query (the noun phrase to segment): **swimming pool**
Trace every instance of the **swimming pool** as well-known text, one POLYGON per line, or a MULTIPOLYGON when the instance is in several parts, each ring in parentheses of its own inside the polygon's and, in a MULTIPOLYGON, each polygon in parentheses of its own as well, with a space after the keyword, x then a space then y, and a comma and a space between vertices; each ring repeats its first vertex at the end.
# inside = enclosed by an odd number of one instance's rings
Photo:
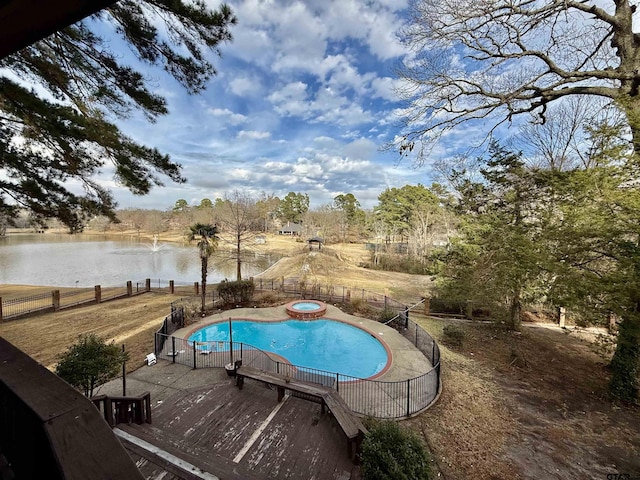
MULTIPOLYGON (((327 319, 321 319, 310 321, 293 320, 264 322, 245 320, 233 320, 232 325, 234 342, 242 342, 265 351, 272 352, 285 358, 294 365, 334 372, 361 378, 367 378, 381 372, 390 360, 387 351, 380 341, 364 330, 343 322, 327 319)), ((209 325, 193 333, 187 340, 194 342, 204 342, 229 341, 229 322, 222 322, 209 325)))

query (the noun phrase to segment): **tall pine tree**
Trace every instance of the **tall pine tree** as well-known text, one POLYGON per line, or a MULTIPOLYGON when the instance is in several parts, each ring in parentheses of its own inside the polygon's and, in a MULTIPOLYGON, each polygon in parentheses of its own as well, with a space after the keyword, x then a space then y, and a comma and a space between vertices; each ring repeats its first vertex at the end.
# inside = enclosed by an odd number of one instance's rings
POLYGON ((142 65, 160 66, 171 75, 190 93, 198 93, 216 72, 207 55, 210 50, 218 54, 220 44, 231 39, 229 28, 237 20, 225 4, 211 11, 202 0, 122 0, 91 18, 64 29, 0 61, 0 213, 12 217, 19 208, 25 208, 42 217, 56 217, 73 229, 77 227, 83 213, 101 214, 114 218, 115 203, 111 194, 95 181, 95 175, 108 161, 115 166, 115 180, 137 194, 147 194, 153 186, 162 185, 161 175, 177 182, 183 182, 179 165, 158 150, 141 144, 125 135, 114 122, 140 111, 150 122, 168 113, 165 99, 151 91, 143 72, 123 63, 120 54, 110 50, 110 43, 97 32, 109 29, 123 38, 142 65), (73 193, 69 186, 72 181, 84 186, 84 194, 73 193))

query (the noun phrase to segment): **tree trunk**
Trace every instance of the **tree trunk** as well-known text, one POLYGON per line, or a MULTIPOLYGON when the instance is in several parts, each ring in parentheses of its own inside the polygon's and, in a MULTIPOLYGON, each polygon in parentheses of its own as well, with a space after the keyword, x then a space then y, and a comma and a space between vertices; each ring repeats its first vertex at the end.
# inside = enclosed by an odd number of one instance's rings
POLYGON ((619 328, 617 347, 610 365, 612 372, 612 376, 610 382, 610 391, 616 397, 623 400, 631 402, 638 398, 638 377, 640 373, 640 305, 636 305, 636 310, 627 314, 623 315, 619 328))
POLYGON ((237 281, 239 281, 242 279, 241 270, 241 236, 239 233, 237 236, 237 259, 236 257, 237 263, 237 281))
POLYGON ((202 285, 201 294, 201 312, 204 314, 206 310, 205 303, 206 305, 206 284, 208 265, 208 260, 206 256, 201 257, 201 287, 202 285))
POLYGON ((522 309, 520 297, 520 289, 517 289, 514 293, 511 298, 510 312, 509 313, 508 327, 510 330, 519 331, 520 329, 521 323, 520 319, 521 315, 521 309, 522 309))
POLYGON ((640 96, 626 96, 617 100, 618 107, 621 107, 625 114, 631 131, 632 137, 633 148, 636 155, 640 155, 640 96))

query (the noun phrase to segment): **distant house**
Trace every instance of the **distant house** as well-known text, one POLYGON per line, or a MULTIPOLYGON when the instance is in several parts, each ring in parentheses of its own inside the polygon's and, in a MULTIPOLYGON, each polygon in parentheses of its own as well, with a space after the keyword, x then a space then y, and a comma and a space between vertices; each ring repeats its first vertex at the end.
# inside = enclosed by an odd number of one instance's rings
POLYGON ((301 235, 303 230, 303 226, 295 223, 287 222, 287 224, 281 227, 280 228, 278 232, 281 235, 288 235, 297 236, 301 235))

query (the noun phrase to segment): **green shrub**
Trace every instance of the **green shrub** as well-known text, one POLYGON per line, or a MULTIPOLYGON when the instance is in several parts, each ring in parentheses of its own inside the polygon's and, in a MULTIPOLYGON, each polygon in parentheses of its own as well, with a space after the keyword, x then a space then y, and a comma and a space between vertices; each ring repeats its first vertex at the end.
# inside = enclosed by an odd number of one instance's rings
POLYGON ((401 428, 395 421, 370 421, 366 422, 369 431, 362 443, 361 462, 362 475, 364 480, 428 480, 432 478, 432 474, 430 466, 430 456, 421 441, 415 433, 401 428))
POLYGON ((107 343, 105 339, 94 334, 80 335, 77 342, 69 347, 66 352, 59 356, 59 362, 56 367, 56 374, 73 386, 79 389, 88 397, 92 397, 95 388, 116 377, 121 370, 123 362, 127 361, 129 357, 128 352, 122 352, 120 348, 112 342, 107 343))
POLYGON ((345 309, 350 313, 356 313, 365 314, 369 312, 369 306, 367 302, 362 297, 356 296, 351 298, 349 302, 345 305, 345 309))
POLYGON ((465 335, 464 330, 460 327, 456 325, 448 325, 443 328, 443 343, 455 347, 462 347, 465 335))
POLYGON ((262 306, 269 306, 279 304, 283 302, 278 292, 274 291, 267 291, 260 294, 256 300, 257 303, 262 306))
POLYGON ((225 304, 242 304, 250 301, 255 290, 255 286, 252 280, 231 281, 225 280, 218 284, 217 290, 220 297, 225 304))
POLYGON ((390 320, 395 317, 396 317, 397 313, 394 311, 390 309, 384 309, 378 313, 378 321, 384 323, 390 320))

